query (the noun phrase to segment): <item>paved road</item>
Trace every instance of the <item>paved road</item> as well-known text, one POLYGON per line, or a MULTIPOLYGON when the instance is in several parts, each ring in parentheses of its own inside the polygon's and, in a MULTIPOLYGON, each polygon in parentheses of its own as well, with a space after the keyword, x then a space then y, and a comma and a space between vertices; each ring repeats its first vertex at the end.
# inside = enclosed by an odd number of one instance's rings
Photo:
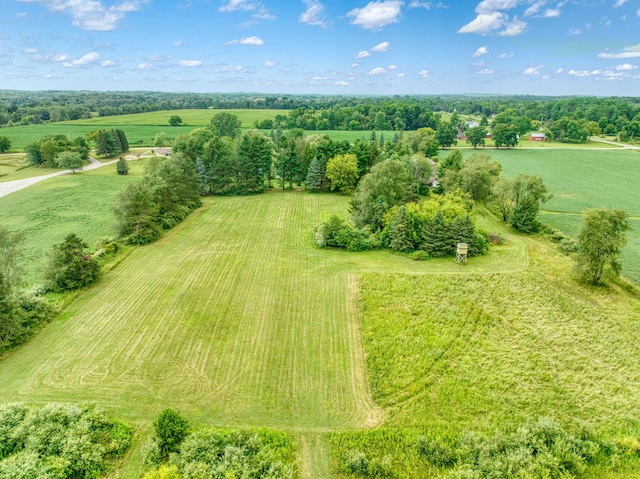
MULTIPOLYGON (((62 170, 50 174, 19 180, 4 182, 0 182, 0 197, 2 197, 47 179, 66 174, 73 173, 73 170, 62 170)), ((103 163, 91 157, 89 158, 90 164, 82 168, 82 171, 86 171, 95 169, 116 163, 118 159, 103 163)))

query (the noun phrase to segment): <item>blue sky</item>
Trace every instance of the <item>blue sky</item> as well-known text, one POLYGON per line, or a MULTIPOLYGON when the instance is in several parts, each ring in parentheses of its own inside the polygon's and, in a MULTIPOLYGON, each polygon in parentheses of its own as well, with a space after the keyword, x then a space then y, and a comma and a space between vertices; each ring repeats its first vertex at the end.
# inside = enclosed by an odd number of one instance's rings
POLYGON ((0 89, 128 90, 345 94, 420 94, 473 93, 558 95, 640 96, 640 0, 445 0, 439 1, 407 0, 361 1, 349 0, 0 0, 0 89))

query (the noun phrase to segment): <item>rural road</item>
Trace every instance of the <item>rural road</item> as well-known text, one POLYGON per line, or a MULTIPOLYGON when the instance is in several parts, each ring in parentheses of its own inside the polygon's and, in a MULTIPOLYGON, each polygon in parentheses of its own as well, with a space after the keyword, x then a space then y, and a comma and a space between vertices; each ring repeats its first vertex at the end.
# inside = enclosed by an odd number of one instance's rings
MULTIPOLYGON (((62 170, 50 174, 19 180, 9 181, 4 183, 0 182, 0 197, 2 197, 30 186, 44 180, 66 174, 73 173, 73 170, 62 170)), ((102 163, 93 158, 89 157, 90 164, 83 167, 81 171, 87 171, 110 165, 115 163, 119 160, 114 160, 102 163)), ((139 156, 141 157, 149 152, 146 152, 139 156)))

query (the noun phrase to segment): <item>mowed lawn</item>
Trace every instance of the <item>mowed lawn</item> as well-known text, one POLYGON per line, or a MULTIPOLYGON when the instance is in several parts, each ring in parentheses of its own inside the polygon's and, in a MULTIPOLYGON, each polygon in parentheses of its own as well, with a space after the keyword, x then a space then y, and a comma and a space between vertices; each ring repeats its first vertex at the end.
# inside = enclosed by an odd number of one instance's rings
POLYGON ((623 273, 635 281, 640 283, 640 203, 637 192, 640 184, 640 151, 613 149, 598 150, 578 149, 545 149, 529 150, 516 148, 507 150, 483 150, 503 165, 503 174, 512 178, 521 172, 541 176, 553 197, 549 202, 542 205, 540 218, 543 222, 576 238, 584 210, 592 208, 603 207, 622 209, 630 215, 632 229, 627 233, 628 243, 622 253, 623 273))

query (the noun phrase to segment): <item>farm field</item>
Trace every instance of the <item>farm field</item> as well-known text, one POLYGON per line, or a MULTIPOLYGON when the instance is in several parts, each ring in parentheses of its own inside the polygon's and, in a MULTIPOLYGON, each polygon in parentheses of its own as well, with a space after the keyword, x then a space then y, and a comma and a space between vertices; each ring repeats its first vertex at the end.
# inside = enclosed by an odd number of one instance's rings
MULTIPOLYGON (((540 176, 554 197, 541 207, 541 220, 548 225, 575 237, 581 222, 581 214, 584 210, 603 206, 620 209, 628 212, 631 217, 632 230, 627 232, 628 244, 622 253, 623 273, 635 281, 640 283, 640 203, 635 200, 637 187, 640 182, 640 151, 616 149, 596 150, 529 150, 517 149, 485 151, 502 164, 504 174, 509 177, 513 177, 520 173, 527 173, 540 176)), ((472 154, 468 151, 464 154, 472 154)))
POLYGON ((180 117, 183 121, 183 126, 188 126, 194 128, 209 125, 211 120, 217 113, 226 112, 236 115, 242 122, 242 128, 252 128, 257 120, 274 119, 276 115, 287 115, 290 110, 264 109, 181 109, 112 116, 99 117, 61 122, 59 124, 78 125, 117 125, 124 127, 130 125, 142 125, 165 126, 171 128, 169 125, 169 119, 175 115, 180 117))

